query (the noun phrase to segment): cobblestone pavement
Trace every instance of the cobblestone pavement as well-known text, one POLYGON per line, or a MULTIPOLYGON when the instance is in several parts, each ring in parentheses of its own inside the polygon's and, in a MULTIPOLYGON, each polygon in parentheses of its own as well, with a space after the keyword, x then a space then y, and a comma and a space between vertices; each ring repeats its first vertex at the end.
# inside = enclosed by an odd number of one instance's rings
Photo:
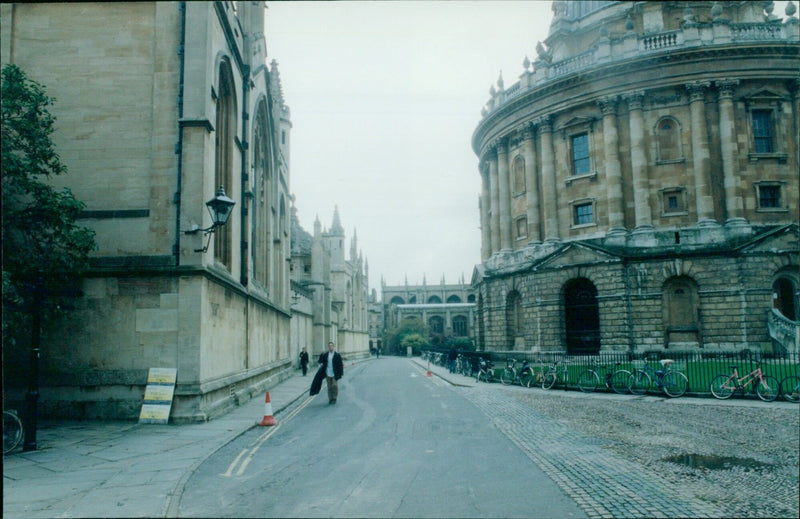
POLYGON ((800 412, 795 404, 731 403, 695 398, 668 399, 652 396, 641 397, 505 387, 494 384, 479 384, 472 388, 458 389, 490 417, 496 426, 514 442, 593 518, 618 517, 798 517, 798 474, 800 443, 800 412))

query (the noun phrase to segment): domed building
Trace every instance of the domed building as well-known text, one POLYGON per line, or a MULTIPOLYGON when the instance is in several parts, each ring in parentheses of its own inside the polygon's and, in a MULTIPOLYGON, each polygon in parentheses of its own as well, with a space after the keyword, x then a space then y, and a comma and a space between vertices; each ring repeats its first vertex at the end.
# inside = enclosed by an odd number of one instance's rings
POLYGON ((776 354, 797 352, 800 315, 798 260, 798 175, 800 60, 800 30, 794 2, 787 2, 784 16, 775 16, 773 2, 662 2, 554 1, 549 36, 537 45, 535 61, 525 59, 519 81, 507 88, 499 78, 472 138, 482 180, 480 206, 482 263, 476 266, 472 281, 478 295, 478 348, 493 351, 532 351, 592 354, 601 352, 728 351, 748 350, 776 354))

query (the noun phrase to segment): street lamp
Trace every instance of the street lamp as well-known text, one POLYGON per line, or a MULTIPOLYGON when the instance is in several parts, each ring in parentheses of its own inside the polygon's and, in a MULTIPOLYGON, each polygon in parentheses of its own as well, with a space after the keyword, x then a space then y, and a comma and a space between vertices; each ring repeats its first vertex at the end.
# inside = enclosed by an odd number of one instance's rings
POLYGON ((235 201, 226 196, 223 186, 220 186, 214 198, 205 203, 211 216, 212 223, 210 227, 203 229, 198 227, 184 232, 187 234, 194 234, 201 232, 209 236, 206 244, 203 248, 194 250, 194 252, 199 252, 206 253, 209 246, 211 237, 210 235, 215 232, 217 228, 226 224, 235 204, 235 201))

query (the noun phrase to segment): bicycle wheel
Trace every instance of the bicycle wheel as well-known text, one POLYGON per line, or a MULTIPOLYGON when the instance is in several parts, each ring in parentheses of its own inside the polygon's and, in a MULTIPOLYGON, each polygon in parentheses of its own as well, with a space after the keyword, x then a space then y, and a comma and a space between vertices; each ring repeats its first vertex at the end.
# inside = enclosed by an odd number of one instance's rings
POLYGON ((615 393, 620 394, 626 394, 628 391, 628 381, 632 374, 626 370, 617 370, 612 374, 611 383, 611 388, 615 393))
POLYGON ((642 370, 638 370, 632 374, 628 382, 628 390, 635 395, 642 395, 646 394, 650 387, 651 383, 651 379, 647 372, 642 370))
POLYGON ((526 367, 519 375, 519 382, 521 386, 526 387, 531 387, 530 382, 533 377, 532 369, 526 367))
POLYGON ((780 392, 784 399, 791 402, 800 402, 800 377, 796 376, 788 376, 783 378, 780 384, 780 392))
POLYGON ((675 398, 683 396, 688 388, 688 378, 683 373, 676 371, 669 371, 663 375, 663 384, 662 389, 670 397, 675 398))
POLYGON ((3 454, 6 454, 12 451, 19 445, 23 438, 23 426, 19 417, 14 413, 3 411, 3 454))
POLYGON ((509 385, 513 383, 515 378, 515 374, 513 368, 505 368, 501 374, 501 383, 504 385, 509 385))
POLYGON ((737 389, 732 378, 728 375, 719 375, 713 379, 710 385, 710 391, 715 398, 722 399, 727 399, 731 397, 737 389))
POLYGON ((579 388, 582 392, 589 393, 594 391, 600 383, 600 379, 598 374, 592 370, 584 370, 579 376, 577 380, 577 384, 579 388))
POLYGON ((557 374, 554 372, 548 372, 544 377, 542 384, 542 389, 551 389, 555 384, 557 380, 557 374))
POLYGON ((777 379, 771 376, 764 375, 758 383, 756 387, 756 393, 761 400, 768 402, 774 401, 778 397, 780 385, 777 379))

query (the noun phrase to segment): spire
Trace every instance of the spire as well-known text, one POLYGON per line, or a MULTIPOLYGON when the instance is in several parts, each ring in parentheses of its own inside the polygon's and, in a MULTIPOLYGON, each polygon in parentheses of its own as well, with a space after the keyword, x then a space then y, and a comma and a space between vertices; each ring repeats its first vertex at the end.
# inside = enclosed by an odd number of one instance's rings
POLYGON ((321 221, 320 223, 319 215, 317 213, 314 223, 314 236, 318 238, 321 234, 321 221))
POLYGON ((333 222, 329 231, 333 234, 344 235, 344 230, 341 224, 338 208, 338 204, 334 210, 333 222))
POLYGON ((357 258, 357 233, 355 227, 354 230, 353 237, 351 241, 350 253, 350 257, 351 261, 355 261, 357 258))

